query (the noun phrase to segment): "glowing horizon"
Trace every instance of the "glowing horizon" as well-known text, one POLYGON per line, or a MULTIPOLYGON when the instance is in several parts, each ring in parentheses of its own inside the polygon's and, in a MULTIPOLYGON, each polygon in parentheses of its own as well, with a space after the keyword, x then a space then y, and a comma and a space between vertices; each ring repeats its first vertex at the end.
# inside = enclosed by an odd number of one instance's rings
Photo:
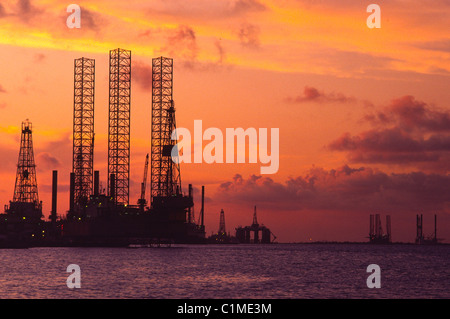
POLYGON ((229 229, 251 222, 252 206, 258 205, 261 220, 271 228, 281 241, 324 240, 366 240, 369 215, 378 212, 392 215, 393 237, 403 241, 414 241, 415 214, 422 212, 427 216, 438 213, 442 239, 450 239, 450 200, 446 190, 450 183, 449 169, 450 111, 450 23, 447 18, 450 6, 446 1, 437 1, 432 7, 420 1, 380 1, 382 25, 380 29, 368 29, 366 6, 352 1, 335 2, 327 0, 316 3, 306 0, 236 0, 150 1, 78 0, 81 10, 81 29, 69 29, 66 24, 68 4, 53 0, 12 0, 0 5, 0 58, 2 62, 0 81, 0 143, 2 166, 0 170, 0 204, 11 201, 20 136, 20 123, 27 118, 32 122, 39 191, 44 204, 44 215, 49 215, 51 170, 59 170, 60 195, 58 199, 59 214, 63 216, 67 208, 68 175, 71 169, 73 94, 73 60, 82 56, 96 59, 95 134, 95 168, 105 180, 107 143, 108 51, 119 47, 132 51, 131 146, 130 201, 137 201, 145 154, 150 151, 151 58, 162 55, 174 58, 174 92, 177 126, 192 130, 194 120, 202 119, 204 127, 231 128, 280 128, 280 168, 276 175, 261 176, 258 164, 181 164, 183 189, 191 182, 197 188, 207 184, 207 235, 218 228, 220 208, 225 209, 229 229))

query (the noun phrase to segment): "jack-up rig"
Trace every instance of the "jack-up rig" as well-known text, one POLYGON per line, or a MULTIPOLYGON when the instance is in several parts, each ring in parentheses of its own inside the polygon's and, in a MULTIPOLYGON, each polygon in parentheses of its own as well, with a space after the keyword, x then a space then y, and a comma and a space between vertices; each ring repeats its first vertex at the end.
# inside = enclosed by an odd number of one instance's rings
POLYGON ((370 218, 370 219, 369 242, 373 244, 389 244, 392 242, 391 235, 391 220, 390 215, 386 215, 386 233, 383 232, 383 230, 381 222, 381 218, 379 214, 374 215, 372 214, 371 213, 370 218))
POLYGON ((152 59, 152 97, 151 154, 145 160, 143 181, 141 185, 141 195, 136 205, 129 204, 130 140, 131 78, 131 50, 116 49, 109 52, 109 103, 107 192, 100 189, 100 171, 94 171, 94 106, 95 84, 95 60, 82 57, 74 61, 73 161, 70 176, 69 210, 65 217, 58 219, 56 210, 57 192, 57 172, 53 170, 52 207, 49 223, 42 220, 42 204, 38 201, 35 168, 31 138, 31 123, 22 124, 22 138, 14 199, 6 209, 0 221, 0 236, 11 238, 10 233, 14 233, 29 246, 31 237, 43 237, 36 234, 49 234, 38 244, 43 245, 86 246, 125 246, 133 244, 184 243, 200 243, 205 241, 204 210, 204 186, 202 191, 201 223, 197 224, 191 218, 191 210, 194 204, 191 184, 188 197, 182 193, 180 167, 172 160, 171 151, 178 139, 172 139, 172 134, 176 127, 173 94, 173 59, 162 57, 152 59), (151 179, 150 206, 148 206, 145 194, 149 161, 150 161, 151 179), (21 221, 19 225, 13 224, 17 220, 21 221))
POLYGON ((439 244, 439 240, 437 237, 437 216, 435 213, 434 218, 434 234, 426 237, 423 234, 423 215, 421 214, 416 216, 416 236, 415 243, 421 245, 434 245, 439 244))
POLYGON ((108 168, 108 190, 106 195, 99 192, 99 171, 94 172, 93 187, 90 182, 92 176, 93 122, 90 117, 93 113, 93 82, 94 64, 89 62, 87 72, 75 62, 74 145, 74 170, 71 179, 71 207, 66 219, 62 221, 62 237, 68 244, 79 245, 126 245, 138 243, 173 242, 181 243, 202 242, 205 237, 204 225, 194 224, 186 218, 187 211, 194 205, 192 196, 182 195, 180 167, 172 161, 171 150, 178 140, 170 138, 176 127, 173 97, 173 59, 162 57, 152 59, 152 103, 151 148, 150 158, 145 158, 144 177, 141 186, 141 195, 136 206, 129 203, 130 137, 130 114, 131 68, 131 51, 120 49, 110 51, 109 82, 108 168), (145 192, 149 160, 151 177, 150 183, 151 193, 150 207, 146 206, 145 192), (77 192, 78 176, 89 176, 83 184, 83 189, 77 192), (76 166, 77 159, 84 162, 76 166), (82 121, 79 125, 76 121, 78 117, 82 121), (77 117, 80 107, 82 115, 77 117), (89 193, 93 190, 92 195, 85 197, 89 193), (76 167, 81 167, 78 173, 76 167))

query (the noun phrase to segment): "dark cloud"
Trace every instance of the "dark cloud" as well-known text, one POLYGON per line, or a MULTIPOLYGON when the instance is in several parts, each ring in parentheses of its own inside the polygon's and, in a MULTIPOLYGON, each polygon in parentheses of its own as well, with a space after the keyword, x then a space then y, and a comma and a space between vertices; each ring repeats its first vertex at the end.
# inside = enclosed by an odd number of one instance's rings
POLYGON ((96 31, 99 31, 100 27, 101 26, 105 26, 106 22, 107 23, 105 19, 103 19, 102 15, 95 12, 87 9, 83 7, 81 7, 81 28, 85 28, 96 31))
MULTIPOLYGON (((43 149, 40 151, 45 152, 50 152, 55 151, 59 153, 62 153, 72 149, 72 133, 67 132, 63 133, 62 133, 60 137, 56 140, 51 141, 47 143, 43 149)), ((72 152, 68 153, 71 155, 72 152)))
POLYGON ((345 103, 356 102, 356 99, 352 97, 349 97, 341 93, 327 93, 320 91, 316 88, 308 86, 304 86, 303 94, 296 97, 288 97, 285 101, 292 103, 303 103, 308 102, 323 103, 332 102, 341 103, 345 103))
MULTIPOLYGON (((86 7, 80 6, 80 29, 76 32, 81 32, 86 31, 90 32, 92 31, 99 35, 101 30, 108 24, 109 19, 103 14, 99 12, 88 9, 86 7)), ((66 27, 66 22, 70 14, 65 12, 65 10, 59 15, 59 19, 61 22, 60 26, 63 26, 64 31, 71 30, 66 27)))
POLYGON ((35 162, 36 162, 37 169, 40 171, 50 170, 55 169, 61 166, 61 165, 60 161, 49 153, 48 152, 45 152, 37 154, 35 162))
POLYGON ((184 25, 180 25, 177 29, 170 31, 167 36, 167 40, 166 45, 161 48, 162 55, 168 55, 178 60, 181 65, 185 68, 193 70, 198 68, 200 62, 197 60, 198 50, 196 34, 193 28, 189 26, 184 25))
POLYGON ((432 135, 426 139, 422 137, 414 138, 398 128, 393 129, 379 130, 371 130, 361 133, 357 136, 351 136, 347 133, 343 135, 339 138, 332 142, 329 146, 332 150, 347 151, 359 150, 363 152, 369 152, 371 151, 380 152, 413 153, 431 151, 450 151, 450 136, 432 135))
MULTIPOLYGON (((33 140, 36 141, 35 148, 35 159, 37 168, 41 171, 50 170, 57 168, 62 168, 72 164, 72 149, 73 145, 72 140, 72 133, 65 132, 63 133, 56 133, 59 135, 56 139, 49 141, 45 142, 41 142, 40 135, 33 136, 33 140)), ((33 133, 37 132, 36 129, 33 133)))
POLYGON ((238 0, 233 2, 231 6, 230 13, 232 15, 239 15, 244 13, 265 11, 267 9, 266 6, 255 0, 238 0))
POLYGON ((1 84, 0 85, 0 93, 7 93, 7 92, 1 84))
POLYGON ((23 23, 28 24, 32 24, 39 20, 44 12, 45 12, 43 8, 34 5, 31 0, 18 0, 14 3, 7 3, 5 7, 9 10, 6 10, 4 5, 0 2, 0 18, 15 18, 19 19, 23 23))
POLYGON ((259 40, 260 31, 259 27, 255 25, 246 23, 241 25, 237 33, 241 44, 246 47, 255 48, 259 48, 260 46, 260 38, 259 40))
POLYGON ((152 87, 152 66, 144 62, 138 61, 133 61, 132 66, 132 81, 138 84, 142 89, 147 90, 151 89, 152 87))
POLYGON ((389 105, 382 111, 377 113, 366 116, 366 119, 375 124, 393 124, 407 130, 423 130, 429 132, 441 132, 446 131, 450 132, 450 113, 445 110, 440 110, 422 101, 418 101, 412 96, 407 95, 399 98, 393 99, 389 105))
MULTIPOLYGON (((224 48, 220 42, 220 40, 216 40, 214 44, 217 49, 218 54, 218 58, 217 62, 204 62, 197 59, 199 48, 197 42, 197 37, 194 29, 189 26, 182 25, 168 33, 166 45, 160 49, 162 55, 169 55, 177 59, 178 62, 183 68, 194 71, 218 71, 224 64, 226 56, 226 53, 224 48)), ((141 78, 147 78, 148 71, 143 65, 138 65, 137 69, 140 74, 141 78)))
POLYGON ((44 12, 42 9, 37 7, 32 4, 30 0, 18 0, 17 5, 17 9, 15 15, 25 22, 27 22, 32 19, 44 12))
POLYGON ((31 14, 32 12, 36 10, 34 6, 32 5, 30 0, 18 0, 17 5, 18 11, 17 9, 18 14, 25 15, 31 14))
POLYGON ((441 153, 450 152, 450 138, 439 136, 433 136, 427 139, 415 139, 398 129, 379 130, 372 130, 361 133, 357 136, 352 136, 347 133, 338 138, 329 144, 328 149, 336 151, 344 151, 348 152, 348 157, 351 162, 370 163, 401 163, 405 164, 419 162, 437 162, 447 157, 441 153))
POLYGON ((171 32, 168 36, 167 45, 161 50, 166 52, 172 56, 178 57, 188 61, 193 61, 196 59, 198 51, 195 31, 189 26, 181 25, 175 30, 171 32))
POLYGON ((3 5, 3 4, 0 3, 0 18, 4 18, 3 17, 7 16, 6 10, 5 9, 3 5))
POLYGON ((360 133, 354 137, 347 132, 327 145, 330 150, 347 152, 350 161, 364 163, 394 163, 406 165, 414 163, 429 163, 421 168, 444 169, 449 169, 450 149, 450 115, 449 111, 440 110, 410 96, 393 99, 389 105, 379 112, 365 116, 364 120, 372 124, 374 128, 360 133))
POLYGON ((432 41, 416 43, 413 44, 414 47, 426 50, 443 52, 445 53, 449 53, 450 51, 450 39, 445 39, 437 41, 432 41))
MULTIPOLYGON (((39 134, 35 136, 36 132, 36 128, 33 132, 34 152, 35 156, 34 158, 36 166, 39 171, 43 171, 62 167, 64 163, 71 163, 72 155, 72 144, 71 133, 65 133, 56 140, 42 143, 39 134)), ((2 164, 0 167, 0 172, 14 172, 17 168, 17 163, 19 152, 21 135, 19 127, 10 132, 11 128, 5 128, 0 130, 1 136, 0 140, 13 139, 15 143, 15 146, 11 146, 6 144, 0 144, 0 160, 2 164)))
POLYGON ((447 209, 450 202, 450 194, 448 190, 450 186, 450 175, 428 174, 420 172, 414 172, 402 174, 389 174, 366 167, 354 168, 344 166, 337 169, 327 170, 320 168, 313 168, 306 175, 288 179, 283 183, 275 182, 271 178, 253 175, 246 179, 237 174, 232 180, 221 185, 214 199, 230 202, 249 202, 279 211, 286 210, 312 210, 351 211, 365 213, 377 211, 392 212, 410 212, 418 209, 431 210, 442 210, 447 209))

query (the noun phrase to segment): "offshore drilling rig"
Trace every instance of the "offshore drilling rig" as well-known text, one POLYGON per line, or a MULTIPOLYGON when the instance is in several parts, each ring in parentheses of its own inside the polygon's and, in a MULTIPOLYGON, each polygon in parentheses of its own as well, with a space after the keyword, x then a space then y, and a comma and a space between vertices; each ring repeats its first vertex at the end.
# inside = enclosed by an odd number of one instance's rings
POLYGON ((434 231, 433 235, 428 236, 424 236, 423 231, 423 214, 419 215, 416 215, 416 236, 415 243, 421 245, 434 245, 439 244, 439 240, 437 237, 437 216, 435 213, 434 218, 434 231))
POLYGON ((50 221, 42 220, 42 204, 38 198, 36 175, 32 142, 32 126, 29 121, 22 123, 21 143, 14 196, 9 206, 5 207, 5 214, 0 214, 0 246, 17 245, 107 246, 126 246, 134 244, 196 243, 205 241, 204 210, 204 186, 202 186, 202 206, 199 224, 194 222, 190 214, 194 204, 193 199, 192 185, 189 185, 189 195, 184 195, 182 191, 180 165, 173 161, 171 152, 178 139, 171 136, 176 128, 175 109, 173 98, 173 59, 162 57, 152 59, 152 100, 151 151, 145 160, 143 181, 141 185, 141 195, 136 205, 129 203, 130 163, 131 60, 131 51, 118 48, 109 52, 109 101, 107 190, 100 190, 100 172, 94 169, 94 142, 95 60, 83 57, 74 60, 73 149, 70 183, 69 209, 65 218, 57 219, 57 171, 53 171, 52 206, 50 221), (145 194, 149 161, 151 166, 150 195, 149 207, 145 194))
POLYGON ((374 215, 372 213, 370 216, 369 243, 376 244, 387 244, 391 243, 392 239, 391 238, 391 222, 390 215, 386 215, 386 233, 383 232, 383 230, 381 222, 381 218, 379 214, 374 215))
POLYGON ((39 201, 36 172, 36 167, 34 157, 32 134, 32 123, 27 120, 21 124, 21 138, 17 169, 13 198, 8 205, 5 206, 5 213, 0 215, 0 246, 16 247, 39 243, 46 237, 44 223, 42 219, 42 202, 39 201))
POLYGON ((172 138, 172 132, 176 129, 175 112, 173 97, 173 59, 162 57, 152 59, 152 104, 151 147, 150 160, 147 154, 144 170, 144 177, 141 186, 141 195, 136 205, 130 204, 129 198, 131 81, 131 51, 118 48, 109 52, 109 104, 107 193, 102 193, 99 187, 99 171, 94 171, 94 106, 95 60, 85 58, 76 59, 74 66, 74 114, 73 137, 73 170, 70 176, 70 208, 66 218, 61 221, 61 237, 63 242, 69 245, 93 245, 110 246, 168 241, 186 243, 203 241, 205 237, 205 229, 202 221, 200 225, 194 223, 186 215, 194 205, 191 190, 188 196, 182 194, 180 167, 172 160, 171 151, 178 141, 172 138), (145 193, 149 161, 150 161, 150 207, 146 207, 147 203, 145 193))
POLYGON ((257 216, 256 206, 254 206, 253 220, 252 225, 243 227, 239 226, 236 230, 236 237, 239 243, 266 244, 272 243, 276 240, 276 236, 272 233, 270 229, 258 223, 257 216), (261 231, 261 239, 259 234, 261 231))
POLYGON ((228 231, 228 234, 226 230, 225 217, 225 213, 223 209, 221 209, 220 214, 219 228, 217 233, 212 235, 208 238, 208 242, 210 243, 219 244, 233 244, 238 243, 236 237, 232 237, 228 231))

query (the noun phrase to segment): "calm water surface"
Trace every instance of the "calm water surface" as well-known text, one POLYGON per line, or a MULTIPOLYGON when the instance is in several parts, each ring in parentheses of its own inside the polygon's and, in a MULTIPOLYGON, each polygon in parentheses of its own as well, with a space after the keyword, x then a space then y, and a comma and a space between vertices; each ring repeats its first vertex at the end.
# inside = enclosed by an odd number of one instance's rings
POLYGON ((167 248, 55 248, 7 249, 0 250, 0 298, 206 298, 391 298, 450 298, 450 245, 426 246, 404 245, 376 246, 357 244, 276 244, 272 245, 227 245, 183 246, 167 248), (69 274, 65 271, 69 264, 78 264, 81 269, 81 289, 69 289, 65 283, 69 274), (378 264, 381 269, 381 289, 367 289, 366 280, 369 275, 366 271, 368 264, 378 264))

